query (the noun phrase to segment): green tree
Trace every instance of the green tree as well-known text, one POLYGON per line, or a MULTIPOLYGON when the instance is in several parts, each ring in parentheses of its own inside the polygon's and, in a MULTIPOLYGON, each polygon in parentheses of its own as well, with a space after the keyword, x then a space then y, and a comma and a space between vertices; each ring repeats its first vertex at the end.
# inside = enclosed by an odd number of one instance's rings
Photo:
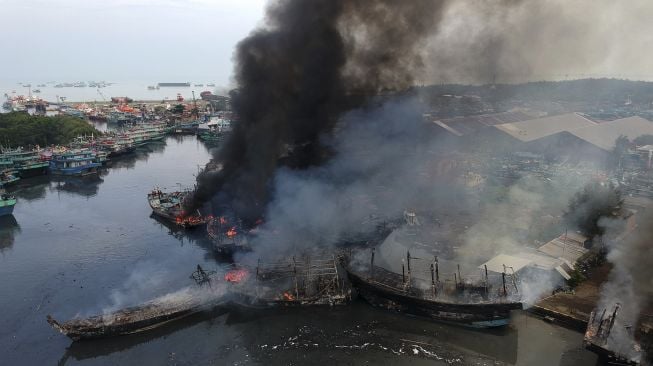
POLYGON ((567 224, 580 230, 582 234, 591 239, 597 236, 602 236, 605 232, 605 227, 599 222, 603 218, 615 218, 621 215, 623 200, 620 190, 612 184, 595 182, 588 184, 580 191, 575 194, 570 201, 567 210, 564 214, 564 218, 567 224))
POLYGON ((70 116, 56 116, 52 117, 40 116, 33 116, 26 113, 16 112, 11 113, 0 114, 0 145, 7 147, 14 147, 36 145, 44 146, 56 144, 67 144, 76 137, 82 135, 92 135, 98 136, 102 133, 96 129, 86 121, 70 116))

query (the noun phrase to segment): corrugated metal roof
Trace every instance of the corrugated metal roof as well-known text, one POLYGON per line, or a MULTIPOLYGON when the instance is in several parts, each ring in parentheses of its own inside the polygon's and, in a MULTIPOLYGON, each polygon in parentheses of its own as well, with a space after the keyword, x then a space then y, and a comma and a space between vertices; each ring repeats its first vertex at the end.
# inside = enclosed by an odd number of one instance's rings
POLYGON ((569 131, 576 136, 604 150, 610 151, 614 148, 616 139, 622 135, 626 136, 631 140, 642 135, 648 134, 653 135, 653 123, 645 119, 638 116, 630 117, 602 123, 587 127, 569 131))
POLYGON ((569 237, 565 238, 564 234, 563 236, 554 239, 538 248, 538 251, 555 258, 562 258, 574 264, 581 256, 588 252, 588 249, 586 249, 578 242, 569 237))
POLYGON ((500 273, 504 272, 504 266, 513 268, 514 272, 518 272, 523 268, 531 264, 532 262, 531 260, 510 255, 503 254, 499 254, 485 263, 479 266, 478 268, 483 269, 486 265, 488 270, 496 273, 500 273))
POLYGON ((540 118, 525 121, 495 125, 494 127, 522 141, 527 142, 551 135, 561 132, 575 130, 596 125, 596 123, 576 113, 569 113, 560 115, 540 118))

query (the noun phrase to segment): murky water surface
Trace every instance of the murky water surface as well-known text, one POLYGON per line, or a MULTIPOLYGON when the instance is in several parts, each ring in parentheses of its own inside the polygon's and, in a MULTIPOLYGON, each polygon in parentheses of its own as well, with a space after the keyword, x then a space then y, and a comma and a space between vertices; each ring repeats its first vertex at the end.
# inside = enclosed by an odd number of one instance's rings
POLYGON ((219 266, 220 258, 216 256, 202 233, 191 235, 173 231, 152 217, 145 195, 155 186, 171 189, 192 185, 199 166, 203 166, 209 159, 209 150, 193 136, 168 138, 164 143, 150 145, 133 156, 114 160, 100 178, 55 181, 47 177, 31 179, 14 188, 19 200, 13 216, 0 219, 0 365, 103 365, 296 364, 481 365, 509 364, 528 365, 595 365, 595 355, 581 349, 582 334, 557 327, 521 313, 515 313, 512 326, 501 330, 479 331, 445 325, 375 309, 360 301, 346 307, 301 309, 217 311, 190 317, 143 334, 86 342, 74 343, 51 328, 45 321, 47 313, 63 321, 78 314, 91 315, 106 309, 135 304, 189 285, 189 275, 198 263, 209 268, 219 266))

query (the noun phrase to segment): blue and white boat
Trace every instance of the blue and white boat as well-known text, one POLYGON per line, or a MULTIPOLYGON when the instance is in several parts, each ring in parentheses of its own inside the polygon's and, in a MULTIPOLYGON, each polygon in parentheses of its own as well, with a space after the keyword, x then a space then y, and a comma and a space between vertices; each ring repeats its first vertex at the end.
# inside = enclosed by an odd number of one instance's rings
POLYGON ((97 156, 93 151, 86 149, 74 149, 53 153, 50 162, 50 173, 56 175, 77 176, 81 176, 93 174, 97 174, 99 168, 102 164, 97 161, 97 156))
POLYGON ((6 193, 4 190, 0 188, 0 216, 11 215, 15 206, 17 201, 15 196, 6 193))

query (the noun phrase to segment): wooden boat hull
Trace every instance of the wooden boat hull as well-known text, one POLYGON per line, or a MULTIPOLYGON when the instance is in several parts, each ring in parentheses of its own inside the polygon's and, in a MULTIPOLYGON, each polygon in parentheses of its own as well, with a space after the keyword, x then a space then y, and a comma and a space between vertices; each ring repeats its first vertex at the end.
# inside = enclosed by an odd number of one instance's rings
POLYGON ((107 316, 99 316, 83 319, 74 319, 60 324, 48 314, 47 322, 58 331, 75 341, 80 340, 101 338, 132 334, 147 331, 200 312, 214 309, 226 304, 224 298, 212 301, 202 302, 198 300, 188 305, 161 311, 160 309, 149 305, 125 309, 107 316), (104 321, 110 319, 113 321, 104 321))
POLYGON ((474 303, 452 303, 426 299, 409 296, 396 290, 371 283, 360 275, 347 270, 348 276, 353 285, 358 291, 360 296, 369 303, 374 306, 413 315, 426 317, 438 321, 476 328, 488 328, 505 326, 509 324, 511 310, 522 310, 522 304, 518 302, 474 303))
POLYGON ((95 328, 90 328, 76 326, 64 323, 60 324, 49 315, 47 318, 48 323, 63 334, 75 341, 86 339, 93 339, 124 335, 133 334, 150 330, 168 323, 196 313, 197 311, 186 310, 182 312, 122 325, 106 326, 102 326, 95 328))

